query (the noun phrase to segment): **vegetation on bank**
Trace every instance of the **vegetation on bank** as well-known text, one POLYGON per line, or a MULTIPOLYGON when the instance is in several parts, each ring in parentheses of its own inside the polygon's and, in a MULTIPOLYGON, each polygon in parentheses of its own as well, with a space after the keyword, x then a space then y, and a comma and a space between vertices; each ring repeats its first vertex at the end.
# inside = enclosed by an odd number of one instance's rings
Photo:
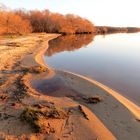
POLYGON ((29 11, 21 10, 11 11, 2 9, 1 11, 0 9, 0 34, 24 34, 34 32, 43 32, 52 33, 71 34, 88 34, 96 31, 93 24, 88 20, 72 14, 63 15, 58 13, 53 13, 47 10, 41 11, 33 10, 35 11, 29 11))
POLYGON ((0 34, 23 34, 30 33, 32 30, 32 28, 29 21, 27 19, 23 19, 22 17, 18 15, 13 12, 5 11, 0 11, 0 34))
POLYGON ((97 26, 95 27, 93 23, 87 19, 81 17, 76 15, 70 14, 64 15, 57 13, 50 12, 49 10, 40 11, 36 10, 29 11, 23 10, 10 10, 4 6, 0 7, 0 35, 6 34, 7 35, 11 34, 20 35, 35 32, 57 33, 64 34, 90 34, 92 33, 97 34, 101 34, 120 33, 128 33, 139 32, 140 28, 132 27, 117 27, 101 26, 97 26))
POLYGON ((49 123, 49 119, 64 119, 68 117, 68 115, 67 111, 61 108, 57 108, 54 106, 48 106, 40 104, 37 104, 33 106, 29 106, 24 109, 20 116, 21 121, 27 122, 31 127, 35 133, 48 133, 46 134, 54 133, 55 131, 55 129, 51 127, 51 125, 49 123))
POLYGON ((131 33, 140 32, 140 28, 134 27, 117 27, 103 26, 98 26, 94 27, 96 28, 96 33, 99 34, 104 34, 119 33, 131 33))

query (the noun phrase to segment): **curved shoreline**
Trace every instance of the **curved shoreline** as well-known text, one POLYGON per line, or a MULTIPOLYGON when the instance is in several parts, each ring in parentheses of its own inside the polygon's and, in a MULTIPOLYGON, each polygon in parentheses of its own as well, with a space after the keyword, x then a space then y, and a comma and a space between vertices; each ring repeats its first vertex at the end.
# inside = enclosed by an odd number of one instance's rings
MULTIPOLYGON (((114 97, 127 108, 129 109, 136 118, 139 122, 140 120, 140 107, 136 105, 136 104, 129 100, 125 97, 117 92, 106 86, 94 80, 78 74, 67 71, 63 71, 61 72, 65 72, 79 77, 86 80, 95 85, 101 88, 106 91, 114 97)), ((54 74, 55 70, 47 65, 44 61, 43 58, 43 54, 44 56, 45 50, 46 52, 49 46, 48 44, 49 40, 53 39, 61 35, 56 35, 52 37, 50 37, 47 41, 47 46, 43 47, 44 48, 39 48, 39 50, 37 50, 34 54, 33 59, 35 59, 35 61, 36 61, 38 65, 43 66, 44 66, 49 69, 48 77, 52 77, 54 74)))
MULTIPOLYGON (((88 82, 86 83, 90 83, 96 87, 97 87, 105 91, 113 97, 120 103, 117 104, 122 104, 129 110, 130 114, 132 114, 137 118, 135 119, 140 120, 140 111, 139 107, 132 102, 130 101, 126 98, 121 95, 108 87, 94 80, 81 75, 77 74, 67 71, 59 71, 52 68, 47 65, 44 61, 43 56, 45 52, 49 46, 48 45, 49 40, 53 39, 54 38, 60 36, 58 35, 50 35, 48 39, 45 41, 45 45, 43 47, 39 47, 30 57, 25 57, 26 62, 30 61, 29 58, 34 60, 35 62, 32 64, 26 65, 22 64, 23 67, 38 66, 42 66, 47 68, 48 70, 47 76, 44 77, 47 79, 52 78, 60 72, 64 74, 67 73, 65 74, 73 75, 75 77, 79 77, 82 81, 82 79, 86 81, 88 82)), ((88 114, 87 112, 90 111, 90 116, 93 116, 91 115, 92 113, 94 117, 95 116, 94 121, 93 119, 91 120, 95 122, 93 123, 101 122, 96 126, 98 126, 97 128, 101 129, 103 133, 99 138, 101 138, 103 140, 106 138, 108 139, 110 138, 111 140, 116 139, 113 133, 104 125, 100 119, 101 118, 96 117, 94 114, 95 113, 88 108, 86 109, 89 111, 85 112, 88 114)), ((37 90, 33 87, 32 86, 29 79, 33 77, 31 76, 24 78, 27 80, 30 88, 36 91, 37 90)), ((97 132, 96 133, 97 135, 101 135, 97 132)), ((42 97, 44 97, 44 95, 39 96, 42 97)), ((123 120, 125 119, 124 117, 123 120)), ((65 76, 64 78, 66 78, 65 76)), ((123 116, 122 114, 121 116, 123 116)), ((132 117, 133 119, 133 116, 132 117)), ((128 121, 128 118, 127 119, 128 121)))
POLYGON ((129 108, 127 109, 131 111, 129 112, 133 112, 132 113, 136 118, 136 120, 140 121, 140 107, 136 105, 136 104, 129 100, 125 97, 117 92, 106 86, 101 83, 97 82, 97 81, 81 75, 67 71, 62 71, 73 75, 74 75, 86 80, 95 85, 101 88, 106 91, 114 97, 127 108, 129 108))
MULTIPOLYGON (((89 119, 88 122, 89 124, 86 125, 85 128, 87 127, 87 132, 92 130, 92 133, 87 137, 89 137, 94 134, 100 139, 102 140, 106 139, 111 140, 116 140, 116 138, 112 133, 100 120, 97 116, 86 107, 82 105, 81 106, 82 110, 86 112, 86 116, 87 115, 89 119), (100 131, 100 132, 98 131, 99 129, 100 131), (100 133, 101 132, 103 133, 100 133)), ((49 40, 53 39, 59 36, 60 35, 53 35, 48 38, 46 42, 48 44, 44 46, 38 49, 32 54, 24 58, 23 61, 26 61, 24 62, 22 62, 22 67, 24 67, 28 68, 32 66, 42 66, 47 68, 48 70, 47 76, 45 76, 45 79, 48 79, 53 77, 57 72, 55 74, 55 71, 46 64, 43 59, 43 56, 48 47, 48 45, 49 40), (28 59, 33 59, 36 61, 31 64, 27 64, 25 63, 31 60, 28 59)), ((43 98, 45 99, 44 95, 42 95, 40 96, 39 94, 32 86, 29 79, 31 79, 33 78, 32 75, 28 74, 30 75, 25 75, 25 77, 23 79, 26 86, 34 93, 35 93, 35 97, 37 95, 39 95, 39 98, 43 98)), ((80 125, 82 126, 84 122, 80 122, 82 123, 80 125)), ((76 105, 78 105, 77 102, 76 105)), ((79 131, 81 131, 80 129, 79 131)), ((79 137, 81 137, 80 135, 79 137)))

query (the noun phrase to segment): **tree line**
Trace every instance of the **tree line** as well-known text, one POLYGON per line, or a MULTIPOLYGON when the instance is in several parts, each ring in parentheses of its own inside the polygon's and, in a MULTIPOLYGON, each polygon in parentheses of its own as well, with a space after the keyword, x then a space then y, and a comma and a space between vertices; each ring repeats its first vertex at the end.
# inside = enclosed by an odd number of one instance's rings
POLYGON ((31 11, 19 10, 12 11, 4 10, 0 10, 0 34, 24 34, 34 32, 43 32, 52 33, 71 34, 89 34, 95 32, 95 28, 93 24, 88 20, 72 14, 63 15, 58 13, 53 13, 48 10, 41 11, 35 10, 31 11))
POLYGON ((140 32, 140 28, 136 27, 118 27, 104 26, 97 26, 95 27, 96 29, 96 34, 105 34, 120 33, 131 33, 140 32))
POLYGON ((30 33, 32 30, 32 28, 29 21, 25 19, 21 19, 23 18, 13 12, 4 11, 0 11, 0 34, 23 34, 30 33))

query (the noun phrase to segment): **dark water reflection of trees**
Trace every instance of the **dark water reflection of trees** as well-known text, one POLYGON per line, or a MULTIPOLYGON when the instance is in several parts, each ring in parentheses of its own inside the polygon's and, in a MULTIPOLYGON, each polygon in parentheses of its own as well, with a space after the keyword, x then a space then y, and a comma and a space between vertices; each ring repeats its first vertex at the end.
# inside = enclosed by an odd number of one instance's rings
POLYGON ((51 56, 57 53, 65 51, 73 51, 80 48, 85 46, 87 45, 94 40, 95 35, 94 34, 91 34, 87 35, 69 35, 61 36, 57 38, 50 41, 49 42, 49 47, 45 54, 45 55, 50 56, 51 56))

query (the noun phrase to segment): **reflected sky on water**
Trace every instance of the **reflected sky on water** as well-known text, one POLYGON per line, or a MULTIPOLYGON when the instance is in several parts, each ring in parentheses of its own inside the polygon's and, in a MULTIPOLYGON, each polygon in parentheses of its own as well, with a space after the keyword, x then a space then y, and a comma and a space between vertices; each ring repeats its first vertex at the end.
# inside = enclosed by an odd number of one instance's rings
POLYGON ((140 105, 140 33, 133 34, 115 34, 103 36, 104 35, 94 36, 83 35, 79 36, 73 36, 69 37, 65 36, 64 39, 61 37, 50 42, 50 46, 45 56, 45 60, 47 64, 54 68, 62 70, 66 70, 87 76, 93 78, 102 83, 121 93, 121 94, 134 101, 140 105))

